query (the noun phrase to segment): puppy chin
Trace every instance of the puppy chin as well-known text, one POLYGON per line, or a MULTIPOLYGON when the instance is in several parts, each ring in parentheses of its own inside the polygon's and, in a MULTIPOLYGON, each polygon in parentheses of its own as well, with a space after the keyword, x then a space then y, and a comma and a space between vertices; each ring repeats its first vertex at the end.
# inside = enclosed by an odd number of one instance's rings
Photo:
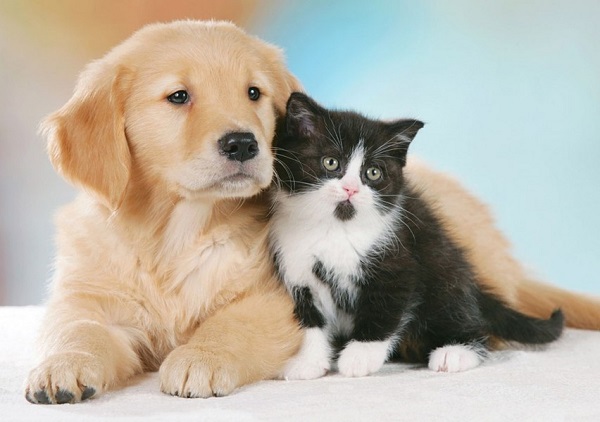
POLYGON ((269 183, 255 177, 241 174, 235 174, 235 175, 224 177, 215 181, 212 181, 201 187, 193 187, 180 186, 179 190, 182 197, 189 199, 222 199, 247 198, 255 195, 268 186, 269 183))
POLYGON ((174 174, 174 180, 178 188, 179 194, 186 199, 210 199, 247 198, 255 195, 269 186, 273 176, 272 161, 265 157, 258 158, 241 163, 225 159, 220 156, 216 159, 206 160, 199 160, 174 174))
POLYGON ((217 197, 222 199, 229 198, 244 198, 253 196, 259 193, 263 189, 256 179, 247 177, 233 176, 218 182, 211 188, 212 193, 217 197))

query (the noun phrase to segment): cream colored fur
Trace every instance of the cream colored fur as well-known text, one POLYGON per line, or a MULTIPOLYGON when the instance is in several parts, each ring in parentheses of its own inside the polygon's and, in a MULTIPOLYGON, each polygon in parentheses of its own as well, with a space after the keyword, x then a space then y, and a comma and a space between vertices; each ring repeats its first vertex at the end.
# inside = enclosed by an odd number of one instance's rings
MULTIPOLYGON (((204 397, 227 394, 242 385, 278 375, 290 357, 297 352, 302 339, 293 315, 293 303, 274 276, 266 248, 266 199, 256 195, 272 181, 272 146, 276 115, 284 112, 288 95, 302 87, 285 68, 280 51, 227 23, 187 22, 150 25, 86 68, 69 103, 46 119, 41 127, 48 140, 48 150, 53 165, 68 181, 84 189, 79 198, 58 213, 56 270, 41 336, 41 362, 26 378, 26 395, 31 402, 79 401, 91 387, 96 395, 141 371, 160 369, 161 391, 185 397, 204 397), (239 169, 217 152, 216 141, 229 131, 252 131, 262 152, 244 168, 252 177, 239 181, 227 179, 239 169), (177 106, 168 102, 165 97, 182 88, 190 91, 190 103, 177 106), (258 102, 248 101, 248 86, 259 86, 262 95, 258 102)), ((600 329, 600 302, 531 281, 519 263, 512 258, 509 244, 497 230, 487 208, 452 179, 411 160, 408 165, 409 179, 425 193, 454 239, 464 247, 487 286, 521 311, 546 318, 555 307, 562 306, 570 326, 600 329)))
POLYGON ((484 285, 501 297, 514 308, 535 317, 548 318, 554 309, 561 308, 565 314, 567 327, 600 330, 600 299, 571 292, 534 280, 513 256, 510 243, 496 227, 492 215, 487 206, 467 191, 454 178, 430 168, 418 160, 409 160, 407 167, 407 176, 412 183, 419 188, 428 202, 433 205, 437 215, 441 218, 450 235, 468 253, 470 262, 474 265, 484 285))
POLYGON ((27 398, 35 402, 61 402, 68 391, 78 402, 86 388, 93 388, 97 394, 144 370, 160 370, 161 389, 166 393, 188 397, 223 395, 244 384, 277 375, 288 358, 298 350, 302 338, 293 316, 293 303, 274 276, 266 246, 266 200, 254 196, 270 184, 272 177, 272 142, 277 114, 283 113, 289 93, 302 88, 285 68, 280 51, 227 23, 185 21, 146 27, 84 70, 70 102, 44 121, 42 128, 47 137, 50 159, 60 174, 85 192, 58 213, 56 270, 41 339, 43 353, 40 365, 29 374, 26 387, 27 398), (253 132, 261 149, 258 156, 241 164, 218 153, 217 140, 230 131, 253 132), (171 93, 182 89, 189 91, 190 103, 177 105, 166 100, 171 93), (262 94, 258 101, 248 99, 248 87, 258 86, 262 94), (243 180, 227 179, 242 169, 250 176, 243 180))

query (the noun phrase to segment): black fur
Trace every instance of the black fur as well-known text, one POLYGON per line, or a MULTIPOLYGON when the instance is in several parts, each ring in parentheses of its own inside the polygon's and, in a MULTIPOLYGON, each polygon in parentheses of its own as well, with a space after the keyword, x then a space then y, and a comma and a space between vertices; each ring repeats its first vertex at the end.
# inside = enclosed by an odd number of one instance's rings
MULTIPOLYGON (((385 247, 375 247, 363 260, 360 279, 355 280, 360 293, 354 303, 341 292, 333 292, 334 302, 338 308, 354 316, 354 327, 349 336, 342 336, 342 344, 350 340, 375 341, 398 337, 394 356, 413 361, 425 361, 433 349, 450 344, 462 343, 485 347, 490 337, 533 344, 546 343, 559 338, 563 327, 563 314, 557 309, 548 320, 529 317, 510 308, 498 297, 483 288, 464 251, 453 242, 420 193, 405 182, 402 173, 409 144, 424 123, 414 120, 401 120, 390 123, 371 120, 353 112, 332 111, 324 109, 304 94, 294 93, 289 100, 286 124, 281 126, 277 138, 277 172, 280 188, 292 195, 298 195, 319 187, 322 180, 342 177, 358 139, 363 139, 368 163, 382 169, 383 179, 376 181, 368 180, 362 171, 362 182, 378 194, 378 209, 380 213, 399 213, 401 217, 395 227, 395 241, 385 247), (322 164, 323 157, 336 156, 340 162, 340 171, 326 171, 322 164)), ((323 326, 326 322, 310 300, 312 296, 307 287, 300 292, 293 291, 298 318, 304 327, 323 326)), ((312 272, 334 291, 337 285, 331 281, 336 268, 327 268, 317 260, 312 272)), ((334 216, 341 221, 351 221, 356 211, 351 204, 339 203, 334 216)))
POLYGON ((355 311, 355 307, 346 291, 342 289, 339 289, 334 280, 331 276, 332 274, 326 270, 323 264, 318 259, 313 267, 313 272, 317 278, 326 285, 327 285, 332 293, 332 297, 337 307, 347 312, 352 313, 355 311))
POLYGON ((322 328, 325 324, 325 320, 322 314, 315 307, 312 294, 308 287, 297 287, 292 290, 292 295, 294 299, 295 307, 295 316, 304 328, 311 328, 315 327, 322 328))
POLYGON ((335 217, 343 221, 349 220, 353 218, 356 212, 354 207, 349 201, 345 201, 339 203, 335 210, 335 217))

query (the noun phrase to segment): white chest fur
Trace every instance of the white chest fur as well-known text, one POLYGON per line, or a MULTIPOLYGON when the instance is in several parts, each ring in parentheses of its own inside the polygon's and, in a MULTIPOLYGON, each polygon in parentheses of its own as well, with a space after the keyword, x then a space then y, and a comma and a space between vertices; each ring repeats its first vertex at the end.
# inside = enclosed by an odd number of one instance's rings
POLYGON ((347 316, 334 304, 343 303, 351 305, 355 302, 362 277, 362 267, 371 252, 387 244, 391 241, 396 213, 384 214, 380 213, 375 191, 362 183, 361 176, 364 158, 364 149, 361 142, 351 156, 343 177, 334 177, 315 183, 312 190, 290 195, 280 190, 276 198, 276 211, 272 221, 271 234, 271 243, 278 256, 279 268, 287 287, 309 287, 317 307, 331 324, 348 326, 344 321, 347 316), (351 216, 340 217, 336 208, 347 201, 351 204, 353 212, 351 216), (317 261, 327 273, 326 284, 313 273, 317 261))
POLYGON ((361 264, 372 250, 381 244, 387 242, 389 229, 394 217, 381 215, 373 206, 358 206, 356 215, 351 220, 341 221, 334 216, 336 201, 322 196, 328 196, 326 187, 316 191, 294 196, 278 197, 278 207, 272 222, 271 238, 274 249, 278 254, 280 270, 288 288, 294 286, 310 287, 316 302, 322 312, 332 318, 337 315, 330 289, 317 279, 313 272, 316 261, 320 261, 324 268, 332 273, 337 291, 347 294, 352 301, 355 297, 357 289, 356 280, 360 280, 361 264))

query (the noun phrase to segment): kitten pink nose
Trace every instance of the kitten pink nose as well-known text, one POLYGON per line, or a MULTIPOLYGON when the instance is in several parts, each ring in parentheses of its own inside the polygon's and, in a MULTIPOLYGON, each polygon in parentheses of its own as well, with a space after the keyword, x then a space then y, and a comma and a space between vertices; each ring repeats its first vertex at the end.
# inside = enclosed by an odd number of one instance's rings
POLYGON ((343 188, 346 192, 347 193, 349 198, 350 198, 355 194, 358 192, 358 188, 353 186, 343 186, 343 188))

